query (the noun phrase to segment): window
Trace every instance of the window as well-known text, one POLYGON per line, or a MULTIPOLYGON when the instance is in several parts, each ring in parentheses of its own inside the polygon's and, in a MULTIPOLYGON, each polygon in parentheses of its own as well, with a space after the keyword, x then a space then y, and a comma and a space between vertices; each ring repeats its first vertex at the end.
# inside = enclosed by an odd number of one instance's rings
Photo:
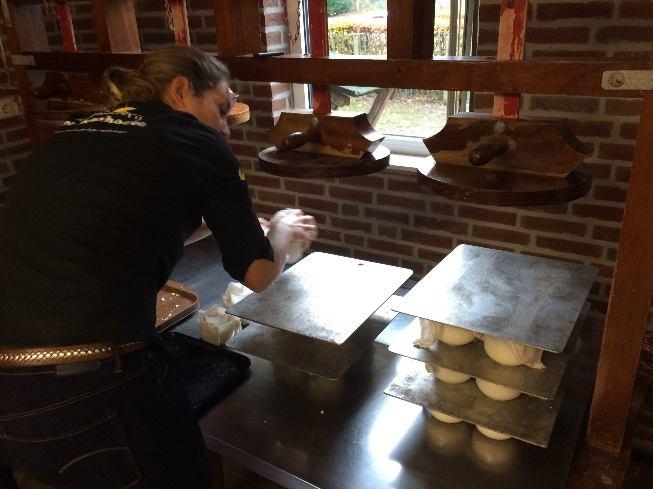
MULTIPOLYGON (((469 92, 455 92, 428 90, 396 89, 382 89, 375 87, 331 86, 332 109, 359 113, 366 112, 376 130, 386 135, 385 143, 394 153, 414 155, 429 155, 421 139, 436 133, 444 126, 447 116, 462 111, 469 110, 469 92)), ((327 0, 330 55, 378 56, 387 54, 387 0, 327 0)), ((435 2, 434 56, 472 55, 475 37, 475 19, 479 0, 431 0, 435 2)), ((302 7, 299 16, 300 33, 297 42, 291 45, 291 53, 307 53, 307 39, 303 28, 305 24, 306 0, 287 0, 290 31, 295 35, 293 27, 297 25, 298 6, 302 7)), ((305 85, 295 85, 293 91, 295 108, 310 108, 310 88, 305 85)))

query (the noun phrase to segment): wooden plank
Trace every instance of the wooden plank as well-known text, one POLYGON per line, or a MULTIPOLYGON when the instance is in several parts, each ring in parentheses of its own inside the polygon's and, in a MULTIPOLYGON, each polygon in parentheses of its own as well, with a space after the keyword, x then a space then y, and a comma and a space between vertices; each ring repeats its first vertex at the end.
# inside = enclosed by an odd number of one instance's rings
POLYGON ((388 35, 387 48, 388 58, 406 58, 429 59, 433 56, 434 38, 435 2, 426 2, 418 0, 388 0, 388 28, 388 35))
MULTIPOLYGON (((241 80, 256 81, 274 81, 288 83, 324 83, 334 85, 370 86, 370 73, 374 73, 374 85, 383 88, 404 88, 440 90, 461 90, 542 94, 558 94, 631 98, 642 98, 642 91, 609 91, 601 88, 602 72, 609 70, 650 70, 648 62, 640 60, 598 59, 530 59, 519 62, 501 61, 485 57, 437 57, 432 60, 399 60, 343 58, 314 58, 297 55, 254 58, 249 56, 237 57, 224 56, 219 58, 228 65, 234 77, 241 80)), ((127 67, 138 67, 143 59, 143 54, 124 54, 80 53, 70 54, 25 52, 34 57, 34 64, 29 69, 48 69, 62 71, 101 73, 105 68, 114 64, 127 67)))
POLYGON ((100 51, 107 52, 140 52, 140 44, 136 19, 134 0, 92 0, 92 8, 96 29, 100 51))
POLYGON ((653 108, 653 91, 644 97, 622 226, 615 271, 613 278, 587 433, 587 442, 617 454, 621 449, 629 413, 635 378, 637 372, 648 312, 653 294, 653 229, 650 224, 653 213, 653 201, 650 197, 650 190, 653 186, 653 108))
POLYGON ((222 56, 231 56, 256 53, 264 50, 263 33, 261 16, 262 8, 261 0, 214 0, 214 7, 216 27, 216 38, 218 54, 222 56))
MULTIPOLYGON (((527 12, 528 8, 528 0, 502 0, 501 4, 497 60, 522 60, 524 51, 527 12)), ((507 94, 503 93, 494 95, 493 116, 499 119, 515 119, 519 117, 520 94, 507 94)))
MULTIPOLYGON (((327 0, 315 0, 308 3, 308 11, 310 38, 310 52, 311 56, 328 56, 329 52, 328 43, 328 31, 327 0)), ((312 94, 313 112, 316 114, 326 114, 331 112, 331 101, 330 90, 328 84, 319 83, 314 83, 312 89, 312 94)))
POLYGON ((170 3, 171 13, 174 30, 175 40, 176 44, 190 46, 190 36, 189 31, 186 0, 171 0, 170 3))
POLYGON ((64 47, 64 51, 71 53, 77 51, 77 49, 69 4, 62 2, 57 2, 55 6, 60 25, 63 43, 64 47))

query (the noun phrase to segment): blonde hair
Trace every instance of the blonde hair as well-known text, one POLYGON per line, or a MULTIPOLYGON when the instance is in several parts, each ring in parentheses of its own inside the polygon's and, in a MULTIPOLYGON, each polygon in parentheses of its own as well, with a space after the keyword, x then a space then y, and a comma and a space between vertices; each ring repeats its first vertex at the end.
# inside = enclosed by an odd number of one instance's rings
POLYGON ((162 100, 168 86, 175 77, 182 76, 186 78, 194 92, 198 95, 207 90, 214 88, 222 81, 229 81, 229 72, 226 66, 214 57, 198 49, 192 47, 175 45, 162 48, 147 55, 140 67, 136 70, 131 70, 118 67, 111 67, 106 70, 103 77, 106 90, 113 102, 142 102, 158 100, 162 100))

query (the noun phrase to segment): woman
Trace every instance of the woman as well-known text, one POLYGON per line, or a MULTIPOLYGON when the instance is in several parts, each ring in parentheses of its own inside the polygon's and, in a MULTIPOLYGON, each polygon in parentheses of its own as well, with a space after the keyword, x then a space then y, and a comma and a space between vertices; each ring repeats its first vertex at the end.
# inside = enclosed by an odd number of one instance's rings
POLYGON ((112 69, 106 73, 112 93, 125 101, 112 111, 68 121, 23 164, 0 213, 0 413, 0 465, 11 465, 56 488, 211 488, 204 442, 182 386, 157 345, 160 340, 154 329, 156 295, 181 257, 184 243, 205 219, 221 250, 225 270, 257 293, 267 287, 282 271, 291 241, 311 242, 316 236, 315 220, 298 210, 280 211, 271 220, 267 239, 252 209, 242 171, 227 142, 227 117, 232 101, 227 69, 211 56, 189 47, 169 47, 150 54, 136 72, 112 69))

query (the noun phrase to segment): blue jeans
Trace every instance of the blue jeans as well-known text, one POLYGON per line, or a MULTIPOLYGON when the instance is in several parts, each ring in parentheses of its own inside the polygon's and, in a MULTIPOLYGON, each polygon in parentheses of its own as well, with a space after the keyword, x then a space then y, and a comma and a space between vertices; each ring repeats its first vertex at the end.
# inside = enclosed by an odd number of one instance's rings
POLYGON ((121 357, 120 370, 114 360, 76 364, 67 368, 44 367, 0 369, 0 462, 21 470, 37 480, 58 489, 124 489, 128 488, 159 489, 210 489, 212 485, 205 445, 185 390, 162 351, 153 347, 121 357))

